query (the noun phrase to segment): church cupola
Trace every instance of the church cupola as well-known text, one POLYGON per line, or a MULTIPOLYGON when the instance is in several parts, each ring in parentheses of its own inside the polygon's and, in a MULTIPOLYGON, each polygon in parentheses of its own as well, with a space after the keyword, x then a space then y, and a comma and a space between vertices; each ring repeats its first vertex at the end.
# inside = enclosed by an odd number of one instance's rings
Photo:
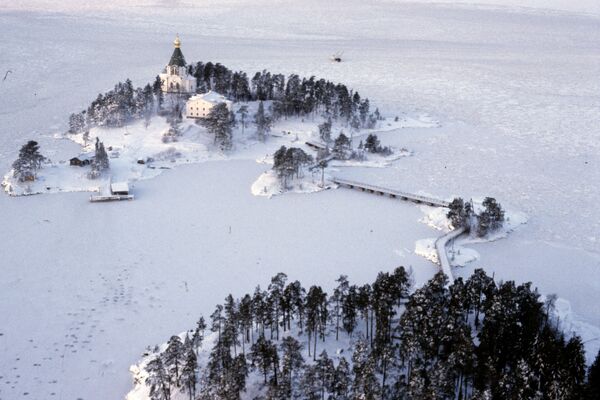
POLYGON ((170 61, 168 65, 171 66, 185 67, 186 65, 185 59, 181 50, 181 41, 178 35, 177 35, 173 43, 175 48, 171 57, 170 61))

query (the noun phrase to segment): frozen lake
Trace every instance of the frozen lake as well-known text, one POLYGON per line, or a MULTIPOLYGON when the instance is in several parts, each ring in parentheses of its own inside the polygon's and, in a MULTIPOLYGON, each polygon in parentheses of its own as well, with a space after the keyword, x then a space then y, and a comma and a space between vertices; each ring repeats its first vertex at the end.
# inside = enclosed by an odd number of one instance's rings
MULTIPOLYGON (((384 114, 425 111, 443 122, 439 131, 403 130, 397 142, 416 153, 390 168, 342 171, 349 176, 441 196, 496 196, 501 203, 529 214, 529 222, 504 241, 475 246, 482 258, 457 273, 464 274, 481 265, 502 279, 532 280, 542 293, 555 293, 570 302, 579 322, 600 326, 600 213, 596 203, 600 196, 600 94, 600 18, 587 15, 387 1, 366 5, 354 0, 311 3, 282 1, 268 6, 261 1, 246 5, 237 1, 211 2, 196 8, 181 0, 174 11, 161 1, 136 1, 132 7, 87 12, 70 1, 52 2, 37 0, 0 6, 0 32, 6 40, 0 45, 0 68, 13 71, 0 85, 0 169, 7 172, 19 148, 29 137, 41 141, 43 151, 53 159, 65 159, 70 154, 53 152, 52 134, 65 129, 68 114, 86 106, 100 92, 129 77, 137 86, 152 80, 168 60, 174 33, 180 33, 187 61, 215 61, 251 73, 266 68, 274 72, 314 75, 348 84, 380 107, 384 114), (329 55, 344 50, 344 63, 330 64, 329 55), (26 11, 35 2, 37 12, 26 11)), ((163 341, 171 334, 191 326, 200 313, 206 314, 231 291, 240 295, 281 270, 308 283, 330 284, 342 272, 356 281, 371 281, 377 271, 410 264, 421 282, 436 270, 435 266, 413 254, 415 240, 438 234, 418 221, 422 214, 416 207, 348 191, 286 196, 269 200, 250 196, 250 185, 266 167, 248 161, 198 164, 167 172, 156 179, 135 184, 137 199, 131 203, 91 205, 86 194, 51 195, 17 199, 0 196, 1 243, 0 322, 0 398, 29 398, 118 399, 129 390, 128 369, 147 345, 163 341)), ((587 350, 598 351, 598 341, 591 341, 587 350)))
POLYGON ((170 171, 153 180, 136 184, 136 201, 121 203, 93 204, 87 201, 87 193, 13 198, 1 197, 0 204, 5 215, 21 214, 19 224, 0 234, 4 246, 1 311, 4 319, 0 328, 0 350, 2 354, 0 392, 4 398, 19 398, 26 391, 34 398, 80 398, 108 399, 125 393, 130 386, 129 365, 139 357, 145 346, 162 342, 174 332, 193 327, 199 315, 209 316, 214 305, 231 292, 237 295, 253 291, 257 284, 267 285, 270 277, 282 271, 307 285, 318 283, 330 290, 342 271, 358 282, 372 281, 379 270, 390 270, 399 265, 412 266, 417 280, 425 280, 437 270, 433 264, 413 254, 415 235, 422 237, 434 236, 438 233, 417 221, 423 214, 413 205, 345 190, 332 190, 310 195, 293 195, 270 199, 252 196, 249 186, 264 168, 252 161, 207 162, 170 171))

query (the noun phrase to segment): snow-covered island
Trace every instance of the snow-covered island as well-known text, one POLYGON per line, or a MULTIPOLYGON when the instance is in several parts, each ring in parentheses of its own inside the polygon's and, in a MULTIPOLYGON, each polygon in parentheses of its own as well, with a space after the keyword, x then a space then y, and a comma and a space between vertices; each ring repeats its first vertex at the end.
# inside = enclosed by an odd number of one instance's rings
POLYGON ((161 171, 178 165, 216 160, 252 159, 265 164, 273 164, 273 155, 283 146, 299 149, 306 157, 300 164, 289 167, 287 160, 281 169, 265 172, 252 187, 253 194, 271 196, 285 191, 306 192, 321 190, 331 185, 324 180, 325 163, 319 170, 315 165, 325 158, 331 168, 353 166, 383 167, 411 154, 406 148, 381 146, 377 133, 404 128, 434 127, 439 124, 426 115, 385 117, 364 98, 344 85, 320 79, 259 72, 250 80, 245 72, 233 72, 221 64, 205 63, 186 64, 178 36, 174 42, 175 49, 168 64, 152 84, 135 89, 131 81, 117 84, 113 90, 98 96, 86 110, 70 115, 68 132, 55 134, 57 147, 65 139, 81 145, 81 152, 66 160, 48 160, 36 149, 36 162, 27 162, 27 149, 4 177, 2 185, 8 194, 14 196, 46 193, 88 191, 110 194, 110 182, 120 181, 132 183, 157 176, 161 171))

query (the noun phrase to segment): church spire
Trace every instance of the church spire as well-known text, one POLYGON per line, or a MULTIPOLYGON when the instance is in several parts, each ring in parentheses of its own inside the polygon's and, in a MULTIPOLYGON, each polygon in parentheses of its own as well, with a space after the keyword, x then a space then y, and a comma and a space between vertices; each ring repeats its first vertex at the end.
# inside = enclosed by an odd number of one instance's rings
POLYGON ((169 63, 168 65, 171 66, 185 67, 186 65, 185 59, 181 50, 181 41, 178 35, 177 35, 173 43, 174 47, 175 47, 169 63))

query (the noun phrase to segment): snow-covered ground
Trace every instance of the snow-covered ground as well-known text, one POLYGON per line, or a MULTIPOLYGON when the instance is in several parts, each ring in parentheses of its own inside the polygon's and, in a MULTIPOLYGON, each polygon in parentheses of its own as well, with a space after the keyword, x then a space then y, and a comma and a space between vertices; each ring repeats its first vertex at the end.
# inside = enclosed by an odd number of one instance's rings
MULTIPOLYGON (((524 212, 529 220, 504 240, 465 246, 476 251, 480 258, 455 272, 464 276, 481 266, 500 279, 531 280, 544 294, 557 293, 563 321, 583 334, 589 354, 598 351, 600 318, 600 190, 600 142, 598 136, 600 97, 600 18, 579 13, 599 13, 597 2, 496 0, 509 7, 470 6, 422 2, 337 0, 321 1, 112 1, 93 6, 80 1, 7 0, 0 3, 0 69, 0 171, 8 171, 19 147, 30 137, 41 142, 43 151, 54 160, 64 160, 81 150, 74 142, 56 146, 55 132, 64 131, 68 114, 86 106, 97 95, 129 76, 137 86, 152 80, 169 59, 173 34, 180 33, 187 61, 219 61, 231 68, 314 75, 348 84, 379 106, 384 115, 428 113, 441 122, 441 128, 411 128, 380 134, 381 141, 413 152, 388 168, 339 168, 334 174, 443 198, 495 196, 508 209, 524 212), (342 64, 329 63, 329 55, 344 50, 342 64), (554 11, 521 10, 515 6, 543 7, 554 11)), ((90 204, 83 193, 16 198, 0 195, 1 244, 0 315, 0 398, 81 398, 86 400, 120 398, 130 389, 129 365, 135 362, 146 345, 163 342, 171 334, 191 326, 198 314, 207 314, 228 292, 243 293, 281 270, 294 279, 329 284, 343 271, 356 282, 373 280, 375 272, 402 264, 413 267, 418 286, 437 269, 433 264, 414 253, 416 241, 440 233, 417 221, 424 216, 417 207, 352 191, 329 190, 313 195, 292 194, 268 199, 251 195, 250 187, 268 167, 252 160, 218 161, 180 167, 136 184, 136 201, 116 204, 90 204)))

